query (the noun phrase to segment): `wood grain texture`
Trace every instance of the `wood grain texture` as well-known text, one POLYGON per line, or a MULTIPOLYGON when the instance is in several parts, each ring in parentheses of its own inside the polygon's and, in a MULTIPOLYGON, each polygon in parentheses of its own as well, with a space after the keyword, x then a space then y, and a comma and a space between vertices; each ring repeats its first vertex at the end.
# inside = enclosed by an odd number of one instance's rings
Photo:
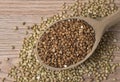
MULTIPOLYGON (((7 74, 11 66, 16 65, 18 61, 18 56, 20 48, 21 49, 23 38, 26 37, 26 33, 25 35, 27 28, 25 28, 29 25, 33 25, 35 23, 39 23, 40 21, 40 17, 48 17, 60 11, 61 9, 62 4, 65 2, 68 4, 71 4, 75 1, 73 0, 0 0, 0 70, 1 68, 0 75, 0 82, 2 82, 2 79, 5 77, 7 77, 7 79, 5 82, 11 82, 9 77, 8 79, 7 74), (26 26, 24 26, 21 24, 25 21, 27 23, 26 26), (13 45, 16 47, 15 50, 12 50, 11 46, 13 45), (19 28, 19 30, 18 31, 14 30, 17 25, 19 28), (10 58, 9 62, 8 60, 7 62, 7 58, 10 58)), ((120 82, 120 68, 118 68, 116 72, 110 75, 109 79, 102 82, 120 82), (118 79, 118 81, 114 81, 111 79, 115 78, 116 76, 118 79)), ((113 31, 117 37, 118 40, 119 41, 114 44, 120 45, 120 23, 114 26, 114 27, 109 30, 112 31, 113 31)), ((114 62, 119 62, 120 64, 120 51, 114 52, 115 56, 116 54, 114 62)), ((115 0, 118 6, 120 6, 120 0, 115 0)), ((88 0, 80 0, 84 2, 88 0)))

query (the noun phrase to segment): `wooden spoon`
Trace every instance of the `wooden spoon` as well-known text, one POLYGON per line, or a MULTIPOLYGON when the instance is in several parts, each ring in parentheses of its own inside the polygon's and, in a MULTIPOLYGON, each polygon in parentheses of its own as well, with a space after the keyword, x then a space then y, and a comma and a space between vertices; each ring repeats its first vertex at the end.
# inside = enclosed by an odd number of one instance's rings
MULTIPOLYGON (((73 18, 83 20, 87 22, 88 24, 92 26, 95 32, 95 38, 96 40, 90 53, 88 54, 87 55, 84 59, 77 63, 73 65, 63 68, 57 68, 49 66, 43 63, 42 60, 41 61, 38 56, 38 52, 37 55, 39 61, 40 60, 40 61, 41 64, 45 67, 52 70, 62 70, 72 68, 76 66, 77 66, 82 63, 90 57, 93 53, 97 47, 100 41, 102 36, 107 29, 112 26, 118 23, 119 21, 120 23, 120 9, 118 9, 118 11, 109 16, 104 18, 101 20, 96 20, 86 17, 79 16, 81 17, 67 18, 68 19, 75 19, 73 18)), ((58 22, 60 21, 55 22, 54 24, 58 22)), ((52 23, 51 27, 53 25, 52 23)), ((62 19, 65 20, 67 19, 62 19)))

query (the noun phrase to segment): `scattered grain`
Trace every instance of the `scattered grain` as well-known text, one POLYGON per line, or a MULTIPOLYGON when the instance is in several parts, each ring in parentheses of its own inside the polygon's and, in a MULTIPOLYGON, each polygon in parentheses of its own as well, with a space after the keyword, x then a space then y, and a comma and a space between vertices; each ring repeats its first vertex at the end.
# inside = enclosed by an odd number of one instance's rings
POLYGON ((12 45, 12 49, 15 49, 15 47, 16 46, 12 45))
POLYGON ((117 42, 117 39, 113 39, 113 42, 117 42))
POLYGON ((117 78, 113 78, 113 81, 117 81, 117 78))
POLYGON ((4 78, 3 77, 2 82, 5 82, 6 78, 4 78))
MULTIPOLYGON (((113 40, 112 36, 115 36, 110 32, 106 32, 103 37, 98 47, 94 53, 87 61, 80 65, 74 68, 66 70, 59 71, 53 71, 45 68, 40 64, 36 58, 35 53, 33 47, 36 43, 36 40, 38 40, 38 37, 44 32, 40 30, 46 29, 46 24, 49 25, 50 23, 44 22, 45 23, 41 23, 41 25, 37 25, 38 27, 42 27, 40 28, 36 28, 36 26, 33 26, 33 34, 24 40, 23 45, 23 47, 20 52, 20 56, 21 60, 19 63, 18 67, 13 67, 10 71, 9 76, 10 74, 10 77, 14 78, 16 82, 85 82, 84 79, 86 73, 87 75, 90 71, 91 76, 94 76, 91 78, 95 78, 95 82, 99 82, 102 80, 100 80, 101 78, 106 79, 111 74, 111 70, 113 72, 116 70, 112 70, 112 66, 114 65, 119 66, 115 64, 117 63, 113 63, 111 66, 111 62, 108 60, 114 59, 113 54, 113 53, 116 49, 116 45, 111 43, 112 39, 113 40), (38 77, 40 77, 40 79, 35 79, 38 77), (70 77, 70 79, 66 79, 69 77, 70 77), (100 79, 98 78, 101 77, 100 79), (112 53, 109 53, 110 52, 112 53)), ((87 3, 81 6, 80 7, 77 1, 76 3, 71 6, 70 6, 66 8, 71 8, 64 12, 65 13, 60 14, 61 19, 68 17, 72 17, 81 16, 80 12, 84 16, 88 16, 95 19, 104 17, 105 16, 109 16, 107 15, 111 14, 117 10, 117 6, 111 7, 112 11, 109 11, 110 8, 107 7, 105 11, 103 9, 104 7, 99 7, 99 4, 100 3, 102 5, 106 4, 106 2, 111 0, 103 0, 104 2, 105 3, 101 2, 102 0, 95 1, 97 0, 95 0, 93 4, 93 1, 90 1, 89 4, 87 3), (99 10, 95 10, 98 6, 99 8, 99 10), (86 10, 90 9, 90 11, 89 12, 86 10), (78 11, 77 9, 77 8, 79 7, 78 11), (79 6, 77 7, 76 9, 76 6, 79 6), (100 11, 103 10, 102 12, 100 11), (82 8, 82 12, 81 10, 82 8), (101 12, 98 12, 99 11, 101 12)), ((56 21, 59 20, 58 17, 55 16, 54 18, 54 16, 49 19, 51 20, 51 24, 56 21)), ((111 5, 107 3, 108 4, 104 6, 108 6, 111 5)), ((114 5, 114 2, 110 2, 113 3, 114 5)))
POLYGON ((15 30, 19 30, 19 27, 17 26, 16 25, 15 30))
POLYGON ((11 59, 9 58, 5 58, 6 61, 9 61, 11 59))
POLYGON ((26 25, 26 22, 23 22, 23 25, 26 25))
POLYGON ((26 29, 31 30, 31 27, 29 26, 26 27, 28 28, 26 29))

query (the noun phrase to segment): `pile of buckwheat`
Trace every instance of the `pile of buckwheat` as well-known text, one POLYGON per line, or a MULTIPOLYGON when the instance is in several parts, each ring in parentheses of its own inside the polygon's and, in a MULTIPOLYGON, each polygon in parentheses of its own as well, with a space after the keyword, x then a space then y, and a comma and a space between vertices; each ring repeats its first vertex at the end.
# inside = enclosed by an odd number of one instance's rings
POLYGON ((18 65, 19 66, 14 66, 10 71, 8 75, 13 78, 14 78, 15 82, 86 82, 86 76, 88 79, 89 77, 91 81, 88 82, 100 82, 103 80, 107 79, 110 74, 114 72, 117 67, 120 66, 120 64, 112 62, 112 61, 114 58, 113 52, 117 50, 120 50, 119 47, 114 44, 112 44, 112 42, 115 37, 113 33, 111 32, 107 32, 104 34, 102 39, 100 43, 94 53, 90 58, 80 65, 74 68, 65 70, 57 71, 50 70, 43 67, 37 59, 36 57, 36 53, 34 49, 36 48, 36 44, 39 39, 39 37, 43 35, 43 34, 49 26, 50 25, 55 22, 61 19, 72 17, 81 16, 88 16, 92 18, 96 19, 108 16, 116 11, 117 11, 117 7, 114 2, 111 2, 111 0, 93 0, 96 2, 90 1, 88 2, 90 3, 83 4, 82 2, 81 4, 79 0, 72 4, 74 5, 68 6, 65 4, 64 3, 63 11, 59 14, 57 14, 47 19, 47 21, 42 20, 44 21, 39 25, 36 25, 32 26, 33 34, 30 36, 24 39, 24 41, 22 49, 20 51, 19 56, 21 60, 18 65), (101 5, 105 6, 105 10, 102 6, 101 5), (111 4, 114 4, 114 6, 111 6, 111 4), (99 9, 99 10, 96 9, 100 8, 99 9), (101 11, 102 9, 102 13, 101 11))
POLYGON ((72 19, 68 19, 62 20, 56 23, 49 27, 49 29, 42 35, 38 41, 37 49, 39 57, 42 61, 44 63, 47 65, 57 68, 62 68, 67 67, 71 65, 75 64, 79 62, 85 58, 87 54, 89 54, 92 49, 93 46, 95 42, 95 32, 94 30, 89 24, 82 20, 75 18, 70 18, 72 19))

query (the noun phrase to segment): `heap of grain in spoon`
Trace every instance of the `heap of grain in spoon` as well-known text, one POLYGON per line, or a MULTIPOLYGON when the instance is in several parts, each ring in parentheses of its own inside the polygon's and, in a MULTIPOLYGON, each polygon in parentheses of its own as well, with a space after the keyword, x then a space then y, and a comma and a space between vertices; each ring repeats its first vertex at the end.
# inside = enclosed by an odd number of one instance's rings
POLYGON ((40 37, 38 41, 37 49, 39 56, 39 57, 42 61, 44 63, 47 65, 57 68, 62 68, 70 66, 79 62, 85 58, 87 54, 91 52, 93 46, 95 41, 95 32, 93 28, 86 22, 82 20, 75 18, 70 18, 72 19, 68 19, 62 20, 54 24, 40 37))

